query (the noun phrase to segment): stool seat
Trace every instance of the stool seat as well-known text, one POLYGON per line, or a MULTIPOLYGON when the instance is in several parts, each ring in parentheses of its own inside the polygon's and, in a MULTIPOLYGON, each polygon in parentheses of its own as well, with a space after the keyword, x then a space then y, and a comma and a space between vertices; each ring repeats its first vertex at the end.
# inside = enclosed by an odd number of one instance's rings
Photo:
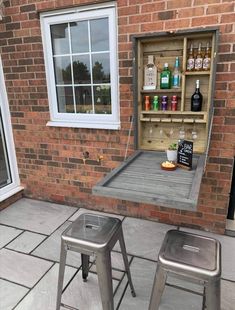
POLYGON ((175 230, 169 230, 165 237, 158 256, 158 264, 153 287, 149 308, 149 310, 157 310, 160 304, 161 296, 163 292, 168 273, 172 273, 176 275, 182 276, 189 281, 203 284, 205 288, 205 298, 203 303, 207 310, 220 310, 220 286, 221 264, 221 244, 215 239, 181 231, 175 230))
POLYGON ((178 271, 180 270, 181 274, 184 269, 188 276, 190 274, 196 276, 204 277, 219 276, 220 274, 220 265, 218 260, 220 249, 220 245, 218 241, 214 239, 194 234, 192 234, 176 230, 169 230, 165 238, 158 256, 158 261, 166 266, 172 270, 178 271))
POLYGON ((81 247, 84 249, 90 250, 93 254, 93 252, 105 250, 105 249, 121 225, 121 221, 117 218, 110 217, 91 214, 83 214, 67 228, 62 235, 62 239, 66 241, 69 245, 70 242, 74 247, 81 247))
POLYGON ((68 250, 79 252, 81 254, 82 270, 82 278, 86 283, 89 271, 89 257, 93 254, 96 258, 96 265, 99 287, 103 310, 114 310, 112 277, 111 256, 111 251, 117 241, 119 241, 129 285, 130 285, 132 296, 135 297, 135 293, 131 277, 126 250, 122 228, 122 222, 117 218, 86 213, 84 213, 77 218, 62 234, 61 239, 61 244, 60 261, 58 282, 56 310, 60 309, 63 286, 64 274, 66 258, 68 250))

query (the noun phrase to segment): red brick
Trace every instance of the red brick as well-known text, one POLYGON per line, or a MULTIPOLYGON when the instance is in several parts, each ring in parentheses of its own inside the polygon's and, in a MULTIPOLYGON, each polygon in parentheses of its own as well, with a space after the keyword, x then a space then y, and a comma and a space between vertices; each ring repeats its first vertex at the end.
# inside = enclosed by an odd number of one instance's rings
POLYGON ((193 28, 195 26, 213 25, 217 25, 219 21, 219 18, 216 14, 215 16, 211 16, 199 17, 192 18, 192 24, 193 28))

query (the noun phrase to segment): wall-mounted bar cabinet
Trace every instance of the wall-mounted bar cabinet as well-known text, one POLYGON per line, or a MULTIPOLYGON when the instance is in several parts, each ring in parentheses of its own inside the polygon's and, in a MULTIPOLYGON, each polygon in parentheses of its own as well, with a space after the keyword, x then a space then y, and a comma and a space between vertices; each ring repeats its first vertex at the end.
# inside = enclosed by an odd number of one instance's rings
MULTIPOLYGON (((136 152, 125 162, 109 174, 93 188, 93 194, 138 202, 154 204, 171 208, 190 210, 196 210, 197 206, 199 193, 209 145, 213 110, 213 101, 218 33, 218 29, 211 28, 163 33, 155 33, 133 36, 133 88, 134 124, 135 144, 136 152), (173 171, 165 171, 161 169, 161 164, 166 158, 165 151, 171 143, 177 143, 180 139, 193 141, 193 156, 192 171, 187 171, 180 168, 173 171), (170 71, 176 73, 180 70, 180 82, 176 86, 172 78, 167 81, 173 84, 163 89, 166 77, 163 66, 166 62, 170 71), (197 79, 199 81, 201 94, 203 98, 201 103, 200 111, 196 111, 192 105, 191 98, 194 93, 197 79), (179 65, 179 70, 174 72, 176 60, 179 65), (196 66, 192 65, 190 56, 194 61, 197 57, 196 66)), ((193 104, 200 102, 196 100, 193 104)))

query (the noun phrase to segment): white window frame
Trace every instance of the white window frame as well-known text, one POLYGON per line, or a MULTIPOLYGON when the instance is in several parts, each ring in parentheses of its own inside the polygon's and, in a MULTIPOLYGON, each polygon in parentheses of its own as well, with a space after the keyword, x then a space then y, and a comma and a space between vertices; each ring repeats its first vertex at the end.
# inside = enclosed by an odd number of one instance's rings
POLYGON ((120 129, 120 113, 118 87, 117 47, 117 32, 116 9, 114 4, 104 5, 81 7, 76 8, 51 12, 43 13, 40 16, 44 53, 47 81, 50 116, 51 120, 46 124, 50 126, 68 127, 106 129, 120 129), (111 114, 106 114, 64 113, 59 113, 58 110, 55 77, 53 61, 53 55, 50 28, 51 25, 66 23, 83 20, 88 20, 107 17, 108 17, 109 23, 110 66, 111 80, 110 82, 111 86, 111 114))
POLYGON ((4 136, 6 145, 9 165, 11 177, 11 182, 0 189, 0 202, 3 201, 13 195, 22 190, 24 188, 20 184, 20 182, 16 158, 14 141, 13 136, 12 129, 11 120, 8 102, 7 94, 5 86, 5 82, 2 67, 2 62, 0 56, 0 103, 2 118, 4 132, 4 136))

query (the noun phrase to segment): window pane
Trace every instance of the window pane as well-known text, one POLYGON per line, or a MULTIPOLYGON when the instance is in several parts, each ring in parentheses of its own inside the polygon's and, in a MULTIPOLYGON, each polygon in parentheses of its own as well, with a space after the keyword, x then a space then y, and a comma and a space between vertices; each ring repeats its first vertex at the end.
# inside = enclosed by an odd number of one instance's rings
POLYGON ((95 83, 109 83, 110 81, 110 66, 109 53, 103 53, 99 54, 94 54, 92 55, 92 59, 93 81, 95 83))
POLYGON ((4 134, 2 121, 1 114, 1 109, 0 112, 0 188, 1 188, 11 183, 12 182, 10 172, 9 162, 8 161, 7 150, 5 142, 5 138, 4 134))
POLYGON ((70 50, 69 49, 69 45, 68 28, 68 24, 66 23, 66 24, 51 25, 51 33, 52 43, 53 53, 54 55, 63 54, 68 54, 70 50))
POLYGON ((74 110, 73 95, 73 91, 72 87, 68 86, 63 87, 57 86, 57 94, 58 108, 58 112, 61 113, 72 113, 76 112, 74 110))
POLYGON ((95 86, 94 89, 94 95, 95 109, 95 113, 102 114, 110 114, 112 113, 111 108, 111 89, 110 85, 102 85, 98 86, 95 86))
POLYGON ((83 21, 81 22, 76 22, 70 23, 71 29, 71 37, 72 49, 72 53, 77 53, 88 52, 89 50, 88 30, 88 23, 87 21, 83 21))
POLYGON ((92 52, 97 51, 108 51, 109 49, 109 31, 108 18, 103 18, 101 19, 95 19, 90 21, 91 42, 91 50, 92 52))
POLYGON ((69 56, 65 56, 63 57, 54 57, 55 75, 56 83, 59 84, 72 84, 71 67, 70 58, 69 56))
POLYGON ((79 113, 93 113, 92 104, 91 86, 82 86, 80 87, 75 87, 76 108, 78 114, 79 113))
POLYGON ((90 64, 89 56, 87 55, 80 56, 82 55, 78 56, 74 56, 73 59, 73 65, 74 83, 77 84, 89 84, 91 83, 90 64))

